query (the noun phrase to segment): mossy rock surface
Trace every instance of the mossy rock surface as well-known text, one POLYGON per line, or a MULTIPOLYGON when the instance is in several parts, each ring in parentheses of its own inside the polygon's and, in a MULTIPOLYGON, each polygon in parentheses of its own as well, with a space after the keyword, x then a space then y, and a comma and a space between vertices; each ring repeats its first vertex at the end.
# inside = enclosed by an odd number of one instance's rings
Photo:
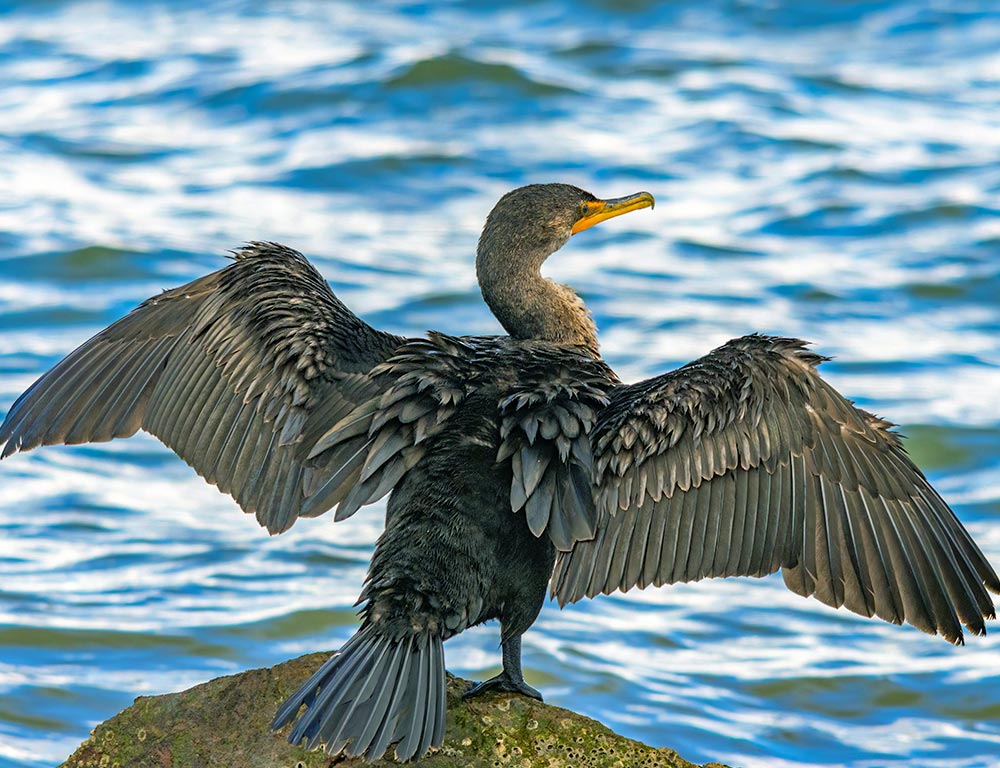
MULTIPOLYGON (((66 768, 314 768, 329 766, 389 766, 398 764, 388 759, 369 764, 294 747, 285 740, 290 726, 275 734, 269 730, 270 718, 279 706, 330 654, 313 654, 266 669, 259 669, 217 679, 179 693, 138 698, 133 705, 94 729, 90 738, 62 765, 66 768)), ((654 748, 618 735, 596 721, 569 711, 512 694, 489 694, 465 703, 460 699, 469 682, 449 676, 447 724, 444 744, 416 764, 422 768, 492 768, 496 767, 599 768, 696 768, 671 750, 654 748)))

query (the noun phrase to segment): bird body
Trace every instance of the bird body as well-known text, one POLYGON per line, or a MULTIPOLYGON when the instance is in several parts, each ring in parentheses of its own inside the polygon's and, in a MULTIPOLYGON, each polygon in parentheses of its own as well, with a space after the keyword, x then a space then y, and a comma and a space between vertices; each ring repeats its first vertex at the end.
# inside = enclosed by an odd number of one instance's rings
POLYGON ((150 299, 66 357, 16 401, 0 429, 1 457, 46 444, 108 440, 144 429, 157 436, 273 533, 334 508, 336 521, 389 494, 385 530, 377 541, 361 596, 361 624, 355 636, 278 709, 274 728, 294 722, 289 740, 375 760, 393 743, 398 759, 418 758, 444 738, 444 640, 485 621, 500 620, 504 671, 466 693, 503 690, 541 697, 523 681, 520 637, 535 622, 549 588, 561 604, 617 590, 724 576, 762 576, 780 570, 792 591, 863 615, 904 623, 961 643, 963 626, 978 634, 995 611, 988 590, 1000 593, 1000 579, 954 514, 908 457, 888 422, 853 406, 816 373, 822 359, 798 340, 755 335, 735 339, 682 368, 635 384, 623 384, 599 355, 595 324, 575 291, 541 277, 541 264, 575 234, 605 219, 653 204, 648 192, 606 201, 567 184, 525 186, 504 196, 489 215, 477 248, 477 272, 484 297, 508 336, 406 338, 375 330, 345 307, 301 254, 273 243, 251 243, 226 268, 150 299))
MULTIPOLYGON (((384 532, 376 543, 364 589, 361 634, 407 644, 422 636, 437 644, 473 625, 499 618, 506 669, 482 688, 516 691, 540 698, 523 680, 520 668, 520 637, 534 622, 544 602, 556 554, 556 542, 568 549, 577 538, 593 536, 594 507, 590 487, 590 457, 572 449, 591 429, 607 392, 617 381, 610 369, 585 348, 498 337, 453 337, 431 333, 428 339, 407 341, 374 375, 387 386, 360 425, 349 419, 333 428, 312 450, 355 455, 354 439, 366 440, 356 480, 348 480, 337 514, 347 514, 391 489, 384 532), (562 493, 561 473, 578 472, 583 492, 562 493)), ((336 745, 342 713, 312 705, 294 727, 292 740, 336 745)), ((344 685, 330 680, 347 661, 343 652, 318 671, 302 689, 311 693, 344 685)), ((274 723, 279 727, 292 720, 300 704, 313 702, 307 695, 282 709, 274 723)), ((352 750, 378 757, 386 745, 354 738, 352 750)), ((443 710, 426 709, 425 731, 432 732, 442 722, 443 710)), ((363 669, 363 676, 393 683, 393 677, 363 669)), ((443 698, 443 658, 435 672, 443 698)), ((409 757, 409 744, 403 740, 396 755, 409 757)), ((400 710, 406 711, 406 692, 398 693, 400 710)))

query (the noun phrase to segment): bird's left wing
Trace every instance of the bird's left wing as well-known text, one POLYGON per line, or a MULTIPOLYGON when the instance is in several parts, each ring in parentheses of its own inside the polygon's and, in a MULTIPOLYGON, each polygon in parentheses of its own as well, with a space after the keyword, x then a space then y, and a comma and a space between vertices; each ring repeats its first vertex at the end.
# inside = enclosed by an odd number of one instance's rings
POLYGON ((734 340, 675 372, 614 390, 592 434, 598 519, 596 537, 558 556, 552 591, 562 603, 617 590, 725 576, 762 576, 781 569, 788 588, 833 606, 898 623, 906 622, 960 643, 962 623, 978 634, 984 630, 983 617, 994 617, 993 602, 986 590, 1000 591, 1000 580, 960 522, 907 455, 887 422, 854 406, 820 378, 815 368, 823 359, 796 340, 753 335, 734 340))
POLYGON ((317 516, 344 498, 360 472, 366 439, 362 434, 320 455, 310 451, 330 426, 378 397, 384 387, 371 373, 406 340, 371 327, 340 302, 314 267, 297 251, 272 243, 253 243, 236 252, 234 262, 222 269, 151 298, 71 353, 31 386, 12 406, 0 430, 0 458, 42 445, 96 442, 131 436, 141 427, 159 438, 210 482, 229 494, 273 533, 287 529, 299 516, 317 516))

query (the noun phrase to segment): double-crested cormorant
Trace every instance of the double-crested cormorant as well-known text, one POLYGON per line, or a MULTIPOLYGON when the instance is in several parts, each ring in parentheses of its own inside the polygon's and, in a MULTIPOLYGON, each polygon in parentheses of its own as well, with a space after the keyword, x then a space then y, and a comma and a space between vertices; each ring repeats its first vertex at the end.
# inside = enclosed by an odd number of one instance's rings
POLYGON ((289 740, 375 759, 394 743, 400 760, 418 757, 443 740, 445 698, 442 641, 490 618, 501 622, 503 672, 467 694, 496 689, 540 696, 524 682, 520 664, 521 636, 535 620, 549 585, 561 604, 615 590, 724 576, 761 576, 780 570, 793 592, 962 642, 962 625, 981 635, 1000 581, 963 526, 908 457, 887 422, 854 406, 817 375, 820 358, 799 340, 755 335, 735 339, 676 371, 626 386, 600 358, 594 322, 574 290, 541 277, 540 267, 571 235, 613 216, 654 205, 648 192, 608 201, 566 184, 525 186, 504 196, 489 215, 477 247, 477 273, 484 298, 509 336, 404 338, 375 330, 345 307, 301 254, 280 245, 257 242, 239 250, 228 267, 148 300, 62 360, 15 403, 0 431, 1 456, 47 444, 99 441, 150 431, 275 534, 336 506, 336 521, 389 493, 385 530, 377 542, 362 594, 361 627, 278 711, 273 726, 289 724, 306 704, 289 740))

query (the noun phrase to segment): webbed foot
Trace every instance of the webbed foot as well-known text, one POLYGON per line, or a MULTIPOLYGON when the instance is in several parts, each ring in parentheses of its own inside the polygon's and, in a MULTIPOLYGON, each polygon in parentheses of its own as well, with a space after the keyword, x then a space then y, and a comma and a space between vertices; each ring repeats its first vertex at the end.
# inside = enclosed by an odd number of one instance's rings
POLYGON ((491 691, 508 692, 517 693, 539 701, 543 701, 542 695, 535 689, 525 683, 523 679, 516 680, 505 671, 492 678, 471 686, 462 696, 463 701, 491 691))

